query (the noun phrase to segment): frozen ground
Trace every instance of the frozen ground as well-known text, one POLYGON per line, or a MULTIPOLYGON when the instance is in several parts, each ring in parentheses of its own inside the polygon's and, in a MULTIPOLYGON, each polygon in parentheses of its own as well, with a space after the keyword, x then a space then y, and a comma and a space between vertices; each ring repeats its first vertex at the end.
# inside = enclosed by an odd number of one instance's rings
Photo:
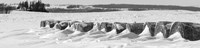
MULTIPOLYGON (((10 14, 0 14, 0 48, 196 48, 200 47, 200 41, 181 41, 183 40, 175 41, 171 41, 163 39, 150 40, 142 41, 134 41, 130 39, 125 38, 113 40, 101 41, 88 41, 90 40, 94 40, 91 38, 85 39, 81 41, 71 42, 54 40, 52 39, 42 39, 37 35, 34 33, 32 32, 42 32, 42 31, 39 27, 40 21, 43 20, 50 19, 63 20, 79 20, 96 22, 100 22, 104 21, 111 22, 136 22, 157 21, 176 21, 195 22, 200 23, 200 12, 180 11, 182 10, 176 11, 171 11, 164 10, 160 11, 129 11, 109 12, 104 12, 84 13, 47 13, 29 12, 19 11, 15 11, 10 14)), ((59 36, 57 37, 64 36, 63 34, 62 34, 55 35, 43 36, 46 37, 52 37, 59 36)), ((51 31, 54 32, 59 32, 57 31, 51 31)))

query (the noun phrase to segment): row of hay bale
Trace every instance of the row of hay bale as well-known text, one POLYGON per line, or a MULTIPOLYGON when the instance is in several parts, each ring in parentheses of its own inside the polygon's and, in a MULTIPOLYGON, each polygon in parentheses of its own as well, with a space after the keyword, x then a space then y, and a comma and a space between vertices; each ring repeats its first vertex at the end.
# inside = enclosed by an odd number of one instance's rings
POLYGON ((99 32, 100 31, 106 34, 109 33, 119 35, 117 34, 121 34, 126 31, 127 32, 134 33, 140 36, 146 36, 151 37, 162 38, 166 39, 172 36, 176 33, 179 33, 181 37, 187 40, 194 41, 199 40, 200 38, 200 25, 199 23, 185 22, 176 22, 166 21, 150 22, 138 23, 136 22, 132 23, 116 22, 90 22, 80 21, 64 20, 45 20, 41 21, 40 27, 45 28, 52 28, 62 30, 66 30, 77 31, 87 33, 94 34, 99 32))

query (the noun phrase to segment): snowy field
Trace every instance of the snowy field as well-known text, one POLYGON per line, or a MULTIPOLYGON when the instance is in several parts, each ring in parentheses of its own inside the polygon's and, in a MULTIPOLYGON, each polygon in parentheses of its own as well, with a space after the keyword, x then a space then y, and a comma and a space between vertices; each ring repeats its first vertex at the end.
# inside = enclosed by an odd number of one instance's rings
MULTIPOLYGON (((179 10, 177 11, 161 10, 163 11, 128 11, 108 12, 103 12, 83 13, 45 13, 35 12, 15 11, 11 12, 11 14, 0 14, 0 48, 199 48, 200 46, 200 41, 190 41, 178 40, 173 41, 162 39, 147 40, 135 41, 132 39, 127 38, 123 38, 112 40, 108 40, 102 41, 94 40, 97 38, 87 38, 83 39, 80 41, 62 40, 62 41, 54 39, 52 38, 57 37, 65 37, 65 35, 60 33, 56 34, 40 35, 34 32, 45 32, 44 30, 40 29, 40 21, 49 19, 62 20, 76 20, 96 22, 125 22, 129 23, 138 22, 146 22, 169 21, 174 21, 193 22, 200 23, 200 12, 195 12, 179 10)), ((56 30, 52 30, 54 31, 48 31, 51 32, 60 32, 56 30)), ((131 33, 130 36, 132 35, 131 33)))

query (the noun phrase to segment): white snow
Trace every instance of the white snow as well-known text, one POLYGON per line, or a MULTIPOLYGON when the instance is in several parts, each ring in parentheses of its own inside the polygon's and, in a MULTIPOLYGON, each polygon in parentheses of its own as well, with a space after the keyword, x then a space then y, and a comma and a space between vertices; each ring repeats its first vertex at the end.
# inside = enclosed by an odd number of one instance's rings
POLYGON ((146 24, 145 28, 141 34, 139 34, 139 36, 143 36, 150 37, 151 35, 149 29, 149 28, 146 24))
MULTIPOLYGON (((104 33, 99 33, 91 35, 80 35, 79 37, 78 33, 73 35, 78 35, 73 38, 69 39, 67 38, 66 37, 71 34, 73 34, 73 31, 64 31, 53 29, 46 28, 42 29, 40 29, 40 21, 43 20, 49 19, 62 20, 78 20, 96 22, 125 22, 130 23, 137 22, 141 22, 152 21, 150 22, 157 21, 178 21, 193 22, 200 23, 200 12, 195 12, 179 10, 175 11, 164 10, 160 11, 128 11, 108 12, 103 12, 83 13, 46 13, 34 12, 18 11, 14 11, 10 13, 12 14, 0 14, 0 48, 196 48, 200 47, 200 41, 179 41, 182 40, 180 33, 176 32, 168 39, 172 39, 174 41, 166 40, 146 40, 139 42, 133 42, 134 38, 130 38, 128 37, 133 37, 137 38, 138 36, 138 35, 134 34, 135 33, 128 32, 125 30, 123 35, 114 35, 114 31, 113 33, 111 32, 114 36, 120 36, 115 38, 118 38, 116 39, 110 39, 109 35, 105 35, 104 33), (61 39, 66 38, 66 42, 65 40, 58 40, 61 39), (70 32, 71 33, 66 33, 66 32, 70 32), (100 39, 100 41, 97 40, 100 39)), ((148 36, 149 36, 148 30, 145 29, 139 36, 148 36)), ((160 36, 158 36, 158 38, 163 38, 160 36)), ((159 34, 157 35, 163 35, 161 34, 157 33, 159 34)), ((101 31, 96 31, 99 32, 103 32, 101 31)))
POLYGON ((174 41, 184 41, 185 39, 181 37, 181 36, 180 32, 175 32, 175 33, 168 37, 168 39, 170 39, 174 41))
POLYGON ((156 34, 155 37, 155 38, 159 39, 163 39, 164 37, 163 33, 161 32, 160 32, 156 34))

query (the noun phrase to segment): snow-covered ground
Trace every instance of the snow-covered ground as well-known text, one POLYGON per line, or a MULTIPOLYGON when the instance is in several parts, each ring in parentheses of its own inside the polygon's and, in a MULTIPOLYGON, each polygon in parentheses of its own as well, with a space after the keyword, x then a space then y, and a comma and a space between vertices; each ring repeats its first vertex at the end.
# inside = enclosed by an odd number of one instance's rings
MULTIPOLYGON (((39 26, 41 20, 51 19, 60 20, 80 20, 84 21, 101 22, 129 22, 127 23, 136 22, 144 22, 151 21, 149 22, 158 21, 176 21, 193 22, 200 23, 200 12, 195 12, 179 10, 177 11, 161 10, 163 11, 129 11, 109 12, 103 12, 83 13, 46 13, 34 12, 18 11, 14 11, 10 14, 0 14, 0 48, 196 48, 200 47, 200 41, 182 41, 184 40, 173 41, 162 39, 151 40, 135 41, 132 39, 124 38, 112 40, 100 41, 94 41, 93 42, 94 38, 87 38, 80 41, 70 42, 70 40, 66 41, 61 41, 50 39, 48 37, 52 38, 57 36, 58 37, 64 36, 65 37, 63 34, 49 34, 42 36, 43 38, 47 37, 49 39, 41 39, 41 36, 38 35, 32 32, 44 32, 44 30, 41 30, 39 26)), ((53 31, 50 32, 60 32, 55 30, 53 31)), ((174 36, 175 36, 179 34, 174 34, 174 36)))

